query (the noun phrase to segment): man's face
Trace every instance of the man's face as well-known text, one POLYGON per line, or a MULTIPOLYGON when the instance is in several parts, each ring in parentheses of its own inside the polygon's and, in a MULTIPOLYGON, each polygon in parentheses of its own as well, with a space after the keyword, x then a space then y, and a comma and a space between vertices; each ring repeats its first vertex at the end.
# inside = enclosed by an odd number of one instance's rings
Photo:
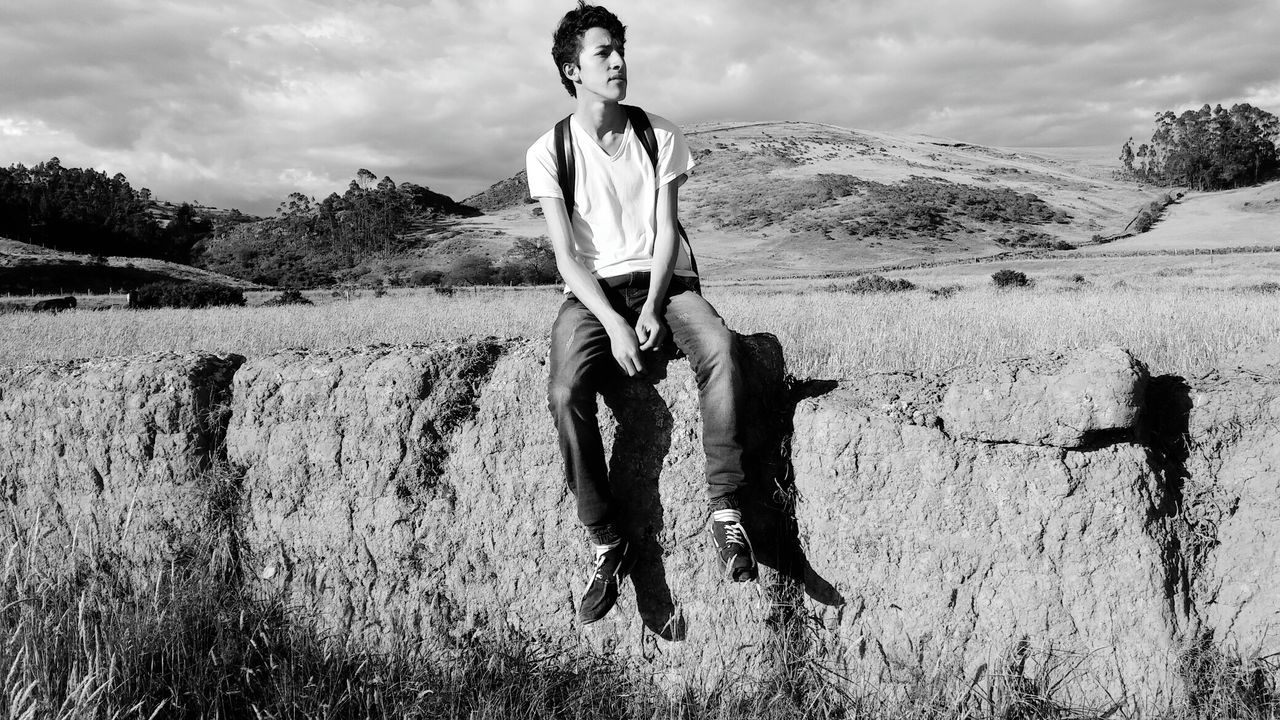
POLYGON ((627 86, 625 61, 622 46, 615 41, 608 31, 596 27, 589 29, 583 34, 577 67, 566 69, 568 77, 577 82, 577 92, 579 96, 594 96, 606 101, 619 102, 625 98, 627 86))

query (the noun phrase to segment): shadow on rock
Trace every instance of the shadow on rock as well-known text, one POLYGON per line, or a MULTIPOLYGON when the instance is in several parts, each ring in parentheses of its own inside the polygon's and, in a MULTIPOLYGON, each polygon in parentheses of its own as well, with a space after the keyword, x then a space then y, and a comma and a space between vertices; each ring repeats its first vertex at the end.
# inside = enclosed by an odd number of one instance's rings
MULTIPOLYGON (((835 382, 813 381, 789 385, 784 379, 785 371, 781 347, 774 335, 738 336, 740 359, 747 387, 741 427, 747 488, 741 497, 744 521, 759 563, 778 574, 769 591, 778 605, 797 605, 799 590, 815 601, 834 607, 846 602, 839 592, 812 567, 801 545, 795 517, 795 486, 790 459, 790 441, 795 405, 800 399, 823 394, 835 388, 835 382)), ((653 384, 665 377, 667 363, 651 361, 644 380, 622 383, 602 394, 617 422, 610 466, 610 482, 618 507, 628 508, 622 522, 639 555, 631 576, 639 612, 647 629, 668 641, 684 640, 687 626, 671 595, 659 537, 665 526, 659 481, 671 443, 674 422, 667 405, 653 384)))
MULTIPOLYGON (((745 499, 744 523, 752 540, 759 563, 776 571, 780 578, 779 588, 800 588, 814 601, 831 606, 844 605, 845 600, 835 587, 812 567, 801 544, 795 516, 796 489, 790 454, 795 406, 803 398, 819 396, 836 389, 836 381, 813 380, 788 383, 782 379, 785 371, 780 342, 771 334, 758 334, 742 338, 744 364, 748 369, 746 375, 748 399, 743 426, 744 464, 748 487, 745 499)), ((778 597, 777 602, 795 601, 799 598, 778 597)))
MULTIPOLYGON (((667 580, 662 547, 657 537, 665 526, 658 479, 671 444, 673 419, 666 403, 653 385, 639 380, 605 393, 604 400, 616 419, 617 424, 610 463, 610 482, 618 507, 628 508, 622 523, 638 557, 631 574, 638 611, 646 627, 660 637, 670 641, 684 640, 686 630, 683 617, 677 610, 667 580)), ((665 363, 650 370, 651 380, 665 377, 665 363)))

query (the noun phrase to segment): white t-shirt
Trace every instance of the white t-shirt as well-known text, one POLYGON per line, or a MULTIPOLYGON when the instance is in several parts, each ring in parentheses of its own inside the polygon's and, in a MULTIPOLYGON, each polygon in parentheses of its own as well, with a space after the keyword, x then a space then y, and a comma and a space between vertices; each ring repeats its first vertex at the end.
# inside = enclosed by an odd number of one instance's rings
MULTIPOLYGON (((648 114, 657 141, 658 159, 656 176, 648 155, 629 122, 618 150, 610 157, 591 135, 580 127, 576 118, 570 120, 575 159, 575 204, 571 217, 574 256, 598 278, 612 277, 632 272, 651 272, 657 222, 656 205, 658 188, 674 180, 682 185, 694 163, 681 132, 674 124, 657 115, 648 114)), ((526 160, 528 184, 532 198, 563 198, 557 177, 554 128, 538 139, 527 151, 526 160)), ((678 248, 674 274, 695 277, 685 245, 677 238, 678 248)))

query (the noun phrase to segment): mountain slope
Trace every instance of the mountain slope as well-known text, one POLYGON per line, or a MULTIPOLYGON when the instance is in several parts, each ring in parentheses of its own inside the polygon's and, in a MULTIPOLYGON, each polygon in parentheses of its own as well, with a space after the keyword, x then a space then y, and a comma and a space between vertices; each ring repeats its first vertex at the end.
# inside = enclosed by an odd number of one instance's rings
POLYGON ((55 294, 125 292, 148 282, 167 281, 199 281, 252 290, 261 286, 244 280, 185 265, 150 258, 86 256, 0 238, 0 293, 11 294, 55 294))
MULTIPOLYGON (((986 147, 929 136, 861 131, 808 122, 700 123, 684 128, 697 165, 681 191, 681 215, 703 267, 719 277, 753 277, 862 269, 895 263, 986 256, 1020 248, 1077 246, 1099 235, 1117 234, 1154 192, 1110 178, 1111 151, 1102 148, 1014 150, 986 147)), ((511 235, 544 234, 542 224, 517 175, 466 201, 484 200, 489 217, 473 228, 501 229, 511 235)))

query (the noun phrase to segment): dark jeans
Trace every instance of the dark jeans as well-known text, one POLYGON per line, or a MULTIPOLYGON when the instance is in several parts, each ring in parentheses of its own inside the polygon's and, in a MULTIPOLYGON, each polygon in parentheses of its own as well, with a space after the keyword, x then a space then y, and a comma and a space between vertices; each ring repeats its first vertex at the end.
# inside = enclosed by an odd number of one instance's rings
MULTIPOLYGON (((569 486, 577 498, 579 518, 596 542, 608 542, 616 536, 614 510, 597 414, 597 393, 626 377, 614 359, 608 334, 594 314, 571 294, 561 307, 551 333, 549 405, 559 436, 569 486)), ((689 358, 698 383, 709 498, 713 510, 736 506, 735 494, 744 484, 739 426, 743 391, 739 344, 715 309, 699 295, 697 281, 673 276, 661 314, 676 346, 689 358)), ((648 295, 649 273, 635 273, 600 281, 614 309, 633 325, 648 295)), ((651 353, 646 353, 646 363, 656 360, 651 353)))

